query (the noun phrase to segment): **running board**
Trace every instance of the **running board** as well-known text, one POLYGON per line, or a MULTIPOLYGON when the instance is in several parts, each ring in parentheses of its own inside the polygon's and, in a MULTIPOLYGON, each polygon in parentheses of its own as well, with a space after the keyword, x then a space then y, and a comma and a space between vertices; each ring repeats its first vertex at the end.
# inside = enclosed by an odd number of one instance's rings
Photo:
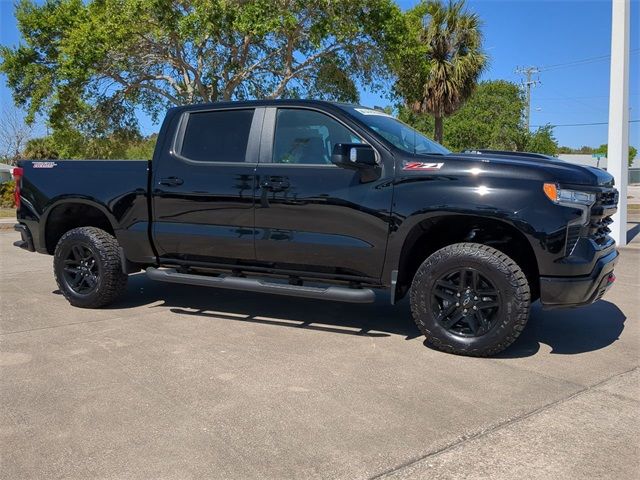
POLYGON ((148 267, 145 272, 150 279, 164 282, 185 284, 228 289, 257 292, 299 297, 355 303, 373 303, 375 299, 375 294, 373 290, 368 288, 353 288, 332 286, 324 288, 320 287, 300 286, 277 283, 256 279, 226 275, 222 275, 214 277, 210 276, 180 273, 173 269, 160 269, 152 267, 148 267))

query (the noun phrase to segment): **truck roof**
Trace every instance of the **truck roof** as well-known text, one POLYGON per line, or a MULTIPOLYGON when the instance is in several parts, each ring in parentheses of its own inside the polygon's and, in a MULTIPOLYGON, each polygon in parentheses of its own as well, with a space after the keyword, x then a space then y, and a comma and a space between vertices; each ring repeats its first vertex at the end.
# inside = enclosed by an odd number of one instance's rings
POLYGON ((287 106, 306 106, 337 107, 341 109, 357 107, 365 108, 360 105, 341 102, 326 101, 322 100, 302 99, 272 99, 268 100, 250 100, 234 101, 214 102, 193 104, 174 107, 170 110, 179 111, 199 110, 201 109, 239 107, 243 106, 252 107, 287 106))

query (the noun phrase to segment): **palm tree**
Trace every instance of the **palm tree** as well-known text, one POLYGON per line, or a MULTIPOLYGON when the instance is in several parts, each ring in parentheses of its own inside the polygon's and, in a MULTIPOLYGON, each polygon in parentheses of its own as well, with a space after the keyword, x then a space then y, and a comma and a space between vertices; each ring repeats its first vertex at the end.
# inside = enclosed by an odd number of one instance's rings
POLYGON ((480 76, 488 62, 487 57, 482 50, 482 34, 480 30, 481 23, 479 17, 465 9, 465 0, 449 1, 446 5, 439 1, 431 0, 418 4, 409 14, 409 18, 413 18, 414 25, 418 25, 418 40, 420 60, 424 74, 415 94, 408 97, 410 108, 418 113, 427 113, 433 115, 435 121, 434 138, 440 143, 443 139, 443 118, 457 111, 474 90, 480 76))

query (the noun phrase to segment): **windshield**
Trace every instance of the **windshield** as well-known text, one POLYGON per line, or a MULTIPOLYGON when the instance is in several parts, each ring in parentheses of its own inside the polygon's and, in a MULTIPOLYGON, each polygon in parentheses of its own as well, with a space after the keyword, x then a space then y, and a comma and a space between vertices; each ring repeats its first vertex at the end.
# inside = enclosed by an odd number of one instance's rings
POLYGON ((419 154, 438 154, 443 155, 451 153, 446 148, 395 118, 382 111, 361 107, 346 107, 348 111, 373 130, 379 134, 398 148, 410 153, 419 154))

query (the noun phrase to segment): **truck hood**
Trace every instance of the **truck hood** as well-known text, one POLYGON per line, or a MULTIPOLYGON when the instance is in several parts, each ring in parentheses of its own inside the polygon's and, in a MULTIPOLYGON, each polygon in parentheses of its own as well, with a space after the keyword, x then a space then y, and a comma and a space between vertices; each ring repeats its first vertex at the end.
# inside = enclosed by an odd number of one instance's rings
POLYGON ((601 169, 593 167, 573 164, 553 157, 535 154, 512 152, 478 152, 472 153, 449 154, 445 157, 454 157, 459 159, 480 161, 498 167, 532 170, 536 171, 548 181, 554 181, 564 184, 613 187, 614 180, 612 175, 601 169))

